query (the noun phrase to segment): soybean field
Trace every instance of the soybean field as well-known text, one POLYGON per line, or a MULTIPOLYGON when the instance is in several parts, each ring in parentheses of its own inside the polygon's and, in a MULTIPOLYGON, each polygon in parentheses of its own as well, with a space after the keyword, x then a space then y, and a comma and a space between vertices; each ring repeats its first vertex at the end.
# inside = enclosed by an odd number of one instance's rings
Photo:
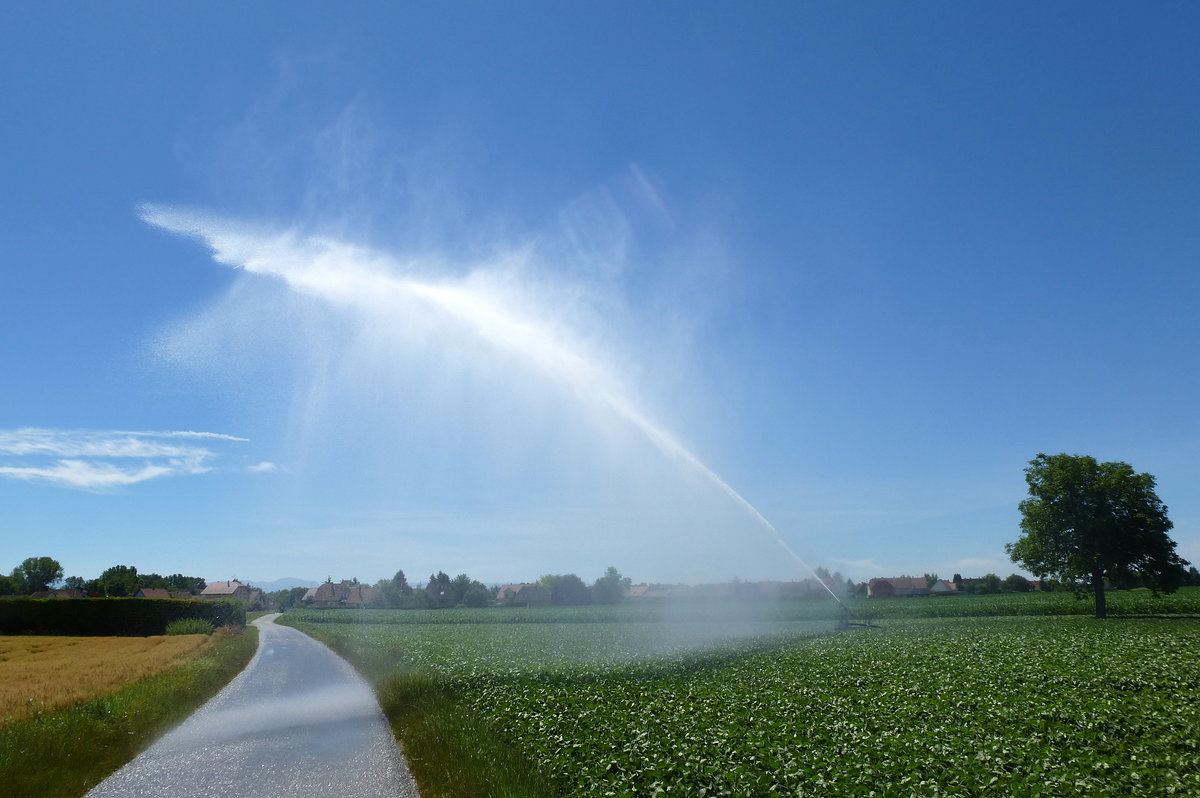
MULTIPOLYGON (((1200 795, 1200 659, 1200 613, 1148 616, 1141 610, 1104 621, 1064 614, 980 616, 971 600, 877 601, 877 626, 838 631, 808 605, 760 608, 746 618, 712 611, 679 616, 634 607, 532 610, 292 612, 290 622, 322 638, 348 656, 371 678, 413 763, 424 795, 699 796, 773 796, 1200 795), (923 617, 922 603, 944 614, 953 605, 965 611, 956 617, 923 617)), ((1021 597, 1034 607, 1046 597, 1021 597)))

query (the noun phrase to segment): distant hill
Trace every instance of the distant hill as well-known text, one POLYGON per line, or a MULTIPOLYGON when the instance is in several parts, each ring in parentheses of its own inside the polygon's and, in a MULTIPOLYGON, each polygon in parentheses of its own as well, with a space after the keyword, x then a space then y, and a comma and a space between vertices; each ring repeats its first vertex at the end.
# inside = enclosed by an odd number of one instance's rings
POLYGON ((317 587, 321 582, 293 577, 284 577, 268 582, 264 582, 256 580, 243 580, 245 583, 262 590, 266 593, 297 587, 317 587))

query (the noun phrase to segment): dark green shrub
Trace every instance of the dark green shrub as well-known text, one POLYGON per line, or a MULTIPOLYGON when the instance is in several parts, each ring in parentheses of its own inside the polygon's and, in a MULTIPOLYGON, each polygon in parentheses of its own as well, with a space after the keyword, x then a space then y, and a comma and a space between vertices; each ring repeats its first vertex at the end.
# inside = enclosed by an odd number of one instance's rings
POLYGON ((167 625, 163 634, 167 635, 211 634, 214 630, 212 622, 201 618, 182 618, 171 621, 167 625))

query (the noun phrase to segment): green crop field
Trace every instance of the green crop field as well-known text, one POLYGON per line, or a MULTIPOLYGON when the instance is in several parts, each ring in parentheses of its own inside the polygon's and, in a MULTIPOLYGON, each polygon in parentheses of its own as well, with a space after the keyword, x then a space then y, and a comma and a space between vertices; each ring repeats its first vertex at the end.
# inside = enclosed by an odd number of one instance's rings
MULTIPOLYGON (((1165 605, 1136 593, 1113 595, 1127 616, 1103 621, 1061 614, 1065 605, 1087 614, 1090 604, 1066 595, 880 601, 874 604, 878 627, 838 632, 809 605, 758 607, 740 617, 730 608, 678 614, 638 607, 420 612, 310 612, 290 614, 292 623, 323 638, 352 659, 374 682, 421 781, 423 795, 705 796, 1200 795, 1200 613, 1195 613, 1197 592, 1182 592, 1165 605), (978 606, 992 605, 1041 614, 981 618, 978 606), (919 617, 946 613, 958 607, 960 617, 919 617)), ((855 616, 870 609, 865 603, 851 606, 855 616)))

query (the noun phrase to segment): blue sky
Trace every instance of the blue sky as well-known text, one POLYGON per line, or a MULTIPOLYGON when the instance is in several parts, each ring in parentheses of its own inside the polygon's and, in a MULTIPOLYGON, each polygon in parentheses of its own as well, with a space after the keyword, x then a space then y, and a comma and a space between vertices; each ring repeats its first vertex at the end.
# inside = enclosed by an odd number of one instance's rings
POLYGON ((47 554, 85 578, 117 563, 214 579, 381 578, 402 567, 414 582, 439 569, 495 583, 572 570, 591 581, 610 563, 637 581, 801 578, 805 571, 777 545, 856 579, 899 574, 1013 572, 1002 546, 1016 538, 1025 463, 1040 452, 1086 453, 1155 474, 1183 557, 1200 561, 1199 313, 1200 141, 1200 13, 1193 4, 697 3, 260 4, 10 3, 0 13, 0 73, 5 99, 0 327, 6 391, 0 409, 0 568, 47 554))

